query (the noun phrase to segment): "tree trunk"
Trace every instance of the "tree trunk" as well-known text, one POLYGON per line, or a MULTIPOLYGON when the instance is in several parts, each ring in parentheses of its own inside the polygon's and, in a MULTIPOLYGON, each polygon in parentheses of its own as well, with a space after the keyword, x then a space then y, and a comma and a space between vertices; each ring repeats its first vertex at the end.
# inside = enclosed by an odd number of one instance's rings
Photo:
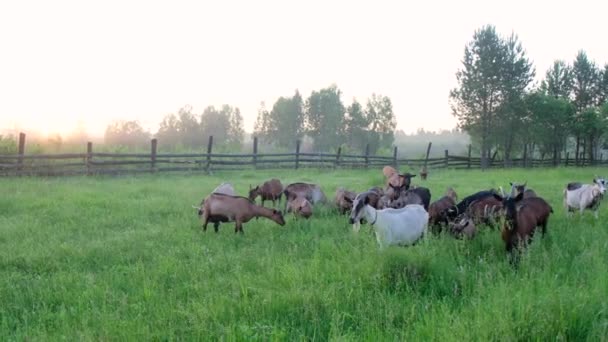
POLYGON ((488 144, 487 139, 488 138, 484 135, 482 138, 481 147, 481 156, 480 161, 481 165, 480 165, 482 170, 485 170, 488 166, 489 149, 487 145, 488 144))

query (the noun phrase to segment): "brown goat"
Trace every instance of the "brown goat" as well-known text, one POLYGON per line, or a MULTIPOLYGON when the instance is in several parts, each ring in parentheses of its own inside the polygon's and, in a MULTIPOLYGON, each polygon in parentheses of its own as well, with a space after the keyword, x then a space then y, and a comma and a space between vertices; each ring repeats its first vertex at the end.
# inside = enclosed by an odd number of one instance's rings
POLYGON ((511 188, 511 196, 514 197, 518 195, 516 194, 523 193, 524 195, 523 199, 534 197, 538 197, 535 192, 531 189, 526 188, 527 184, 527 180, 525 183, 521 184, 510 182, 511 188))
POLYGON ((255 202, 255 200, 259 195, 261 198, 261 203, 264 207, 264 202, 268 200, 272 201, 274 208, 278 199, 279 206, 281 202, 281 198, 283 194, 283 186, 279 180, 274 178, 265 182, 260 186, 259 185, 254 188, 250 188, 249 195, 249 199, 255 202))
POLYGON ((307 219, 312 215, 312 206, 306 198, 298 196, 289 201, 287 208, 287 212, 293 212, 295 216, 301 216, 307 219))
POLYGON ((458 199, 457 193, 455 191, 452 187, 448 187, 446 190, 445 196, 452 198, 452 199, 455 203, 458 199))
POLYGON ((282 226, 286 223, 280 211, 259 206, 255 204, 247 198, 216 193, 213 193, 204 200, 204 209, 201 218, 203 222, 203 231, 206 231, 208 222, 212 222, 217 225, 215 227, 217 233, 217 227, 220 222, 235 222, 235 233, 239 232, 243 233, 242 224, 247 222, 256 217, 264 217, 273 221, 282 226))
POLYGON ((503 207, 502 201, 498 200, 494 197, 490 196, 473 201, 466 210, 467 215, 477 224, 484 224, 490 226, 495 225, 503 207))
POLYGON ((457 222, 450 223, 449 227, 449 231, 451 235, 458 239, 465 238, 469 239, 473 239, 476 235, 477 231, 475 224, 472 219, 470 219, 467 215, 463 215, 457 222))
POLYGON ((429 226, 433 232, 441 232, 441 224, 448 224, 448 219, 446 214, 446 210, 456 205, 455 200, 450 196, 447 195, 434 202, 430 204, 429 209, 429 226))
POLYGON ((287 210, 287 203, 297 197, 301 197, 305 198, 313 205, 320 203, 327 203, 327 198, 324 193, 318 185, 298 182, 290 184, 284 188, 283 192, 286 198, 285 210, 287 210))
POLYGON ((374 208, 377 209, 382 209, 380 208, 379 208, 380 200, 385 194, 383 190, 381 188, 377 187, 372 187, 366 192, 369 203, 368 204, 374 208))
POLYGON ((507 252, 512 253, 513 249, 521 245, 525 246, 529 243, 533 236, 537 227, 540 226, 543 236, 546 232, 548 219, 553 210, 551 206, 543 199, 538 197, 523 199, 523 192, 514 197, 503 198, 497 194, 493 196, 498 200, 501 200, 506 210, 506 218, 502 233, 502 238, 506 245, 507 252))
POLYGON ((354 192, 346 190, 343 188, 338 188, 336 191, 334 201, 336 206, 341 214, 346 214, 352 210, 352 204, 357 194, 354 192))

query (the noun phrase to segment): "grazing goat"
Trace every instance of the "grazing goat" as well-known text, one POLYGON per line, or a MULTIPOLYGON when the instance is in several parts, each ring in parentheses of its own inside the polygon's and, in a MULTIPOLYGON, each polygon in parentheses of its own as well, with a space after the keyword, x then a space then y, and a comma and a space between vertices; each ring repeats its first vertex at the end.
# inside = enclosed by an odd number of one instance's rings
POLYGON ((445 196, 452 198, 452 199, 455 203, 458 199, 458 196, 454 189, 452 187, 448 187, 446 190, 445 196))
POLYGON ((465 211, 468 217, 472 219, 476 224, 484 224, 490 226, 495 225, 500 215, 503 208, 503 204, 501 200, 499 200, 494 197, 487 197, 472 201, 469 206, 465 211))
POLYGON ((358 195, 353 203, 353 209, 350 216, 349 223, 354 224, 353 229, 358 232, 359 223, 363 218, 374 227, 377 241, 381 248, 391 245, 411 245, 420 239, 426 230, 428 221, 428 214, 421 205, 413 204, 400 209, 390 209, 377 210, 370 206, 368 197, 364 193, 358 195))
POLYGON ((260 187, 259 185, 254 188, 250 187, 249 195, 249 199, 255 202, 255 200, 259 195, 261 198, 261 203, 264 207, 264 202, 268 200, 272 201, 274 208, 278 199, 279 206, 281 202, 281 198, 283 194, 283 186, 279 180, 274 178, 265 182, 260 187))
POLYGON ((381 198, 385 196, 384 192, 381 188, 377 187, 373 187, 369 189, 369 190, 365 192, 367 197, 369 198, 369 205, 375 208, 376 209, 380 209, 381 202, 381 198))
MULTIPOLYGON (((225 194, 233 196, 237 195, 231 183, 224 182, 215 188, 211 193, 225 194)), ((209 221, 214 223, 217 232, 220 222, 227 222, 227 218, 221 217, 211 217, 209 221)), ((204 201, 205 201, 204 197, 199 206, 192 206, 193 208, 198 210, 198 215, 201 219, 203 214, 204 208, 204 201)))
POLYGON ((397 209, 402 208, 410 204, 417 204, 425 206, 425 210, 428 210, 428 201, 430 201, 430 191, 425 188, 416 188, 402 192, 400 196, 395 200, 390 202, 388 207, 397 209))
POLYGON ((298 182, 299 183, 293 183, 284 188, 283 192, 286 198, 286 202, 285 211, 287 208, 287 202, 294 199, 299 196, 307 199, 311 204, 315 205, 319 203, 326 203, 327 199, 324 193, 318 185, 298 182))
POLYGON ((548 219, 553 210, 551 206, 542 198, 536 197, 524 199, 523 193, 519 193, 516 197, 503 197, 497 194, 494 195, 495 199, 501 201, 506 211, 505 221, 502 232, 502 238, 506 245, 506 251, 512 254, 513 249, 521 245, 527 245, 531 240, 537 227, 540 226, 543 236, 546 232, 548 219))
POLYGON ((259 206, 255 204, 247 198, 216 193, 213 193, 204 200, 204 208, 202 216, 203 226, 203 231, 206 231, 208 222, 214 222, 215 226, 215 230, 217 233, 219 222, 235 222, 235 233, 239 232, 243 233, 242 224, 247 222, 256 217, 264 217, 273 221, 282 226, 286 223, 280 211, 259 206))
POLYGON ((598 219, 598 211, 601 200, 606 190, 606 179, 596 177, 593 180, 593 184, 569 183, 563 193, 564 195, 564 206, 568 215, 573 211, 578 209, 581 215, 582 215, 585 209, 593 210, 595 218, 598 219))
POLYGON ((465 212, 469 206, 473 201, 493 196, 493 195, 497 193, 493 190, 487 191, 480 191, 476 193, 466 197, 457 204, 447 209, 445 213, 447 218, 450 220, 454 219, 465 212))
POLYGON ((511 186, 511 195, 509 196, 514 197, 518 195, 516 194, 523 193, 524 195, 524 199, 526 198, 537 197, 536 193, 531 189, 526 189, 527 181, 522 184, 515 183, 511 182, 509 183, 511 186))
POLYGON ((334 202, 338 210, 341 214, 345 214, 349 212, 352 208, 352 204, 357 194, 354 192, 349 191, 342 188, 337 188, 335 195, 334 202))
POLYGON ((312 207, 310 203, 306 198, 302 197, 297 197, 291 200, 290 200, 287 208, 287 212, 293 212, 295 216, 301 216, 307 219, 312 215, 312 207))
POLYGON ((432 231, 437 233, 441 231, 441 224, 448 224, 448 219, 446 214, 446 210, 456 205, 454 198, 449 195, 447 195, 434 202, 430 204, 429 209, 429 225, 432 231))
POLYGON ((449 231, 451 235, 458 239, 462 239, 463 237, 467 239, 473 239, 477 232, 476 226, 473 220, 465 214, 458 220, 449 224, 449 231))

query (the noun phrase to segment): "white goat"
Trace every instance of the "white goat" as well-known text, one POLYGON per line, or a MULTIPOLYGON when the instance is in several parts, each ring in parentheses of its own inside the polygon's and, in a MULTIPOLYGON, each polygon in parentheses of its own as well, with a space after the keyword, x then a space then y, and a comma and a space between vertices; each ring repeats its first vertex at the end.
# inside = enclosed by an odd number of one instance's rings
POLYGON ((369 200, 365 193, 358 195, 353 203, 353 208, 349 222, 354 225, 355 232, 358 230, 360 220, 364 218, 374 227, 377 241, 382 249, 390 245, 411 245, 420 239, 426 231, 428 222, 428 214, 422 205, 416 204, 411 204, 399 209, 390 208, 381 210, 376 210, 368 204, 369 200))
POLYGON ((601 199, 606 191, 606 179, 596 177, 593 181, 593 184, 569 183, 564 191, 564 206, 568 216, 572 210, 573 211, 578 209, 581 215, 585 209, 593 210, 595 218, 598 218, 598 211, 601 199))

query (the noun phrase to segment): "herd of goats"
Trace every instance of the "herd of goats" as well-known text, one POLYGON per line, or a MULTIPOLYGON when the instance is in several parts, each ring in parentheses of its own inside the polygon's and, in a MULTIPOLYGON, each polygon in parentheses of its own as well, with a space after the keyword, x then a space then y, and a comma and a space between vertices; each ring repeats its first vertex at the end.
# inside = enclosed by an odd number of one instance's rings
MULTIPOLYGON (((444 196, 432 203, 430 189, 410 184, 415 175, 407 173, 402 174, 389 165, 382 169, 386 180, 385 188, 375 187, 361 193, 357 193, 340 188, 336 191, 334 205, 341 214, 350 214, 349 222, 357 232, 363 220, 373 226, 380 248, 390 245, 410 245, 416 243, 429 230, 434 233, 445 231, 457 238, 473 238, 477 231, 476 225, 494 226, 502 222, 501 234, 507 251, 511 252, 517 247, 528 243, 539 226, 545 235, 549 216, 554 211, 547 202, 524 184, 511 183, 511 192, 506 195, 501 186, 500 191, 494 189, 479 191, 457 202, 457 193, 449 187, 444 196)), ((319 185, 299 182, 290 184, 284 187, 278 179, 272 179, 250 189, 248 197, 237 196, 231 183, 222 183, 196 207, 205 231, 209 222, 213 223, 216 233, 221 222, 235 222, 235 232, 243 232, 242 225, 255 217, 265 217, 281 225, 285 224, 283 213, 290 213, 308 219, 313 215, 313 206, 328 204, 327 198, 319 185), (286 198, 283 211, 276 209, 277 200, 280 207, 282 195, 286 198), (264 206, 265 201, 272 201, 273 207, 269 208, 264 206), (261 197, 261 206, 255 203, 256 197, 261 197)), ((600 202, 606 190, 606 179, 595 176, 592 184, 569 183, 564 190, 564 206, 568 215, 573 211, 579 210, 581 214, 587 209, 592 210, 597 219, 600 202)))

